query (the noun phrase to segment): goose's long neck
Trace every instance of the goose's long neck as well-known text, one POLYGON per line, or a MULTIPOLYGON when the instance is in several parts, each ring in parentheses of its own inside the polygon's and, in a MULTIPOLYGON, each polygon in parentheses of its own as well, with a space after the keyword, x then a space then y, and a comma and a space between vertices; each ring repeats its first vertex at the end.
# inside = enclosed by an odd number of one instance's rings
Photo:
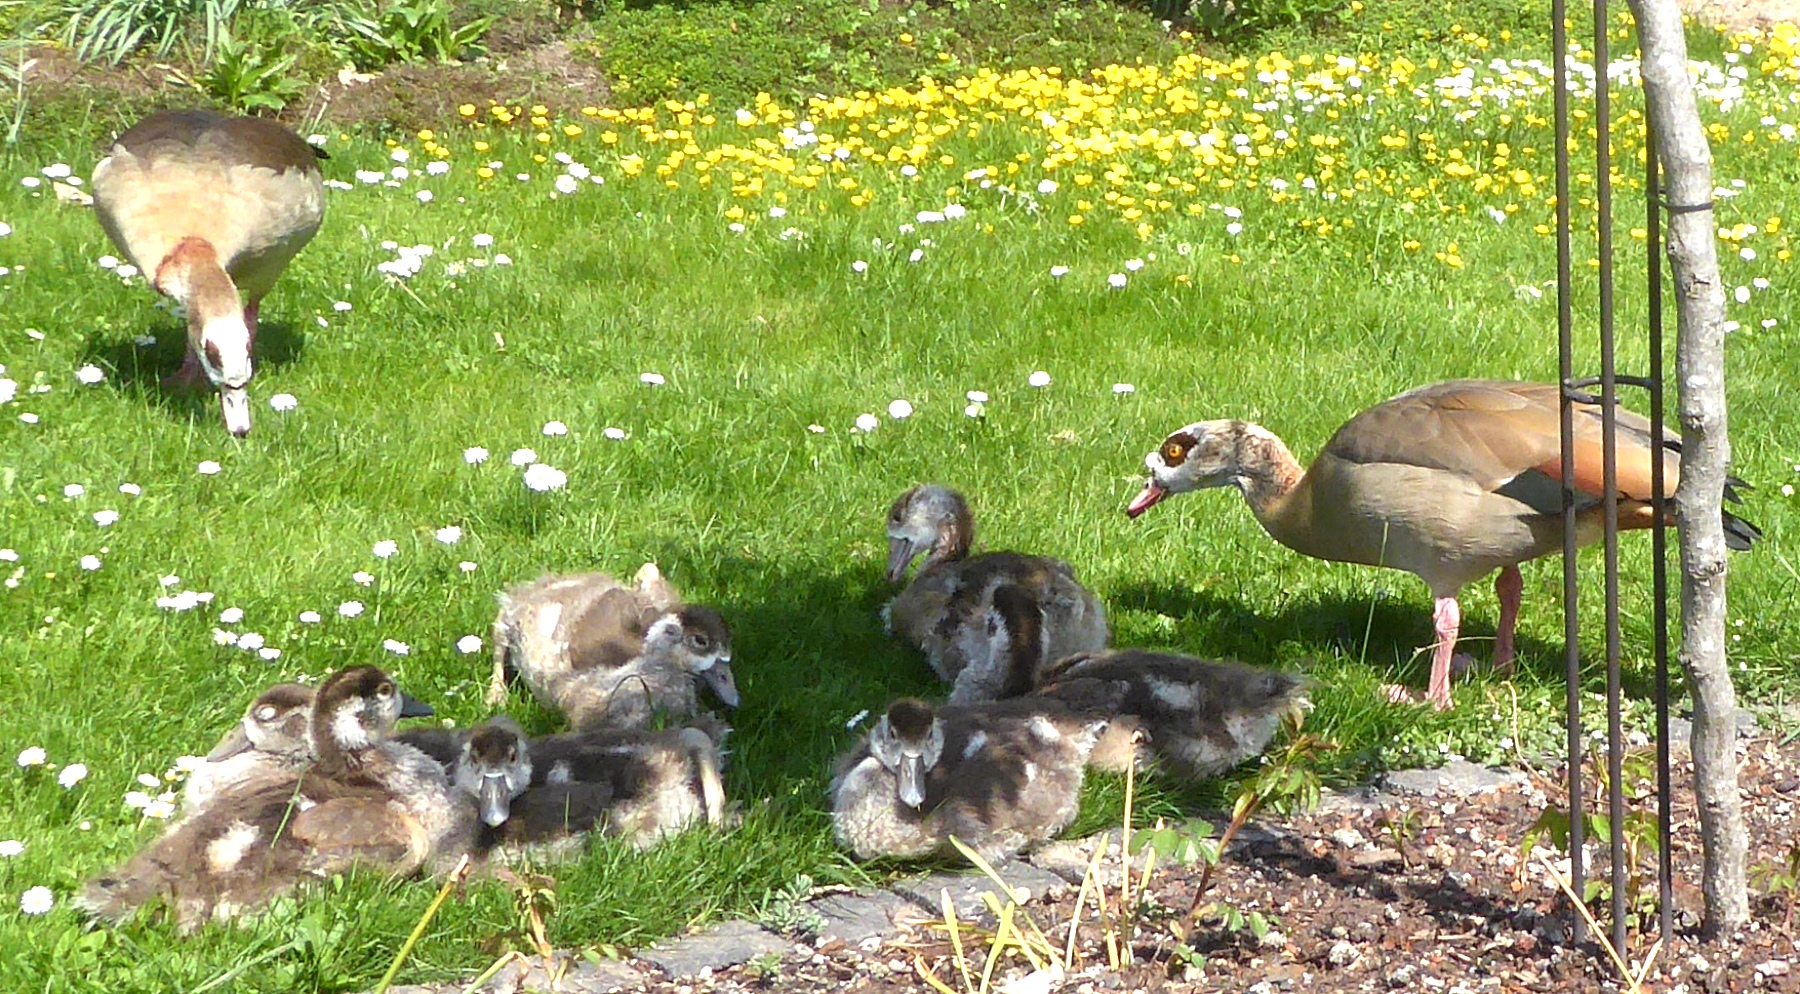
POLYGON ((157 289, 179 301, 187 311, 190 342, 196 354, 207 352, 211 367, 229 385, 240 386, 249 379, 249 335, 242 298, 214 247, 203 238, 186 238, 159 265, 154 277, 157 289))
POLYGON ((1311 525, 1311 504, 1306 498, 1305 471, 1279 437, 1259 426, 1246 424, 1237 448, 1237 483, 1257 520, 1272 537, 1290 547, 1298 548, 1307 541, 1311 525))

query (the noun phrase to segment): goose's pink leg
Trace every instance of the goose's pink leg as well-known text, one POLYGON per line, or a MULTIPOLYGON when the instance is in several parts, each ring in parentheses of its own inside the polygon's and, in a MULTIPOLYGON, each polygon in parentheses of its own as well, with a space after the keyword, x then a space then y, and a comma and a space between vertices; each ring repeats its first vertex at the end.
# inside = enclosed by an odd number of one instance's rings
POLYGON ((260 298, 248 302, 244 310, 244 316, 250 345, 253 349, 254 341, 258 326, 258 318, 260 306, 260 298))
POLYGON ((1433 619, 1437 640, 1426 698, 1440 711, 1453 707, 1450 692, 1451 662, 1460 627, 1460 607, 1455 596, 1436 597, 1433 619))
POLYGON ((205 380, 204 373, 198 356, 190 344, 187 350, 181 367, 175 372, 164 377, 162 383, 165 388, 181 390, 192 389, 205 380))
POLYGON ((1500 610, 1496 634, 1493 662, 1496 672, 1507 676, 1512 672, 1515 655, 1514 633, 1521 603, 1523 586, 1522 575, 1517 566, 1506 566, 1500 571, 1495 580, 1495 591, 1499 602, 1500 610))

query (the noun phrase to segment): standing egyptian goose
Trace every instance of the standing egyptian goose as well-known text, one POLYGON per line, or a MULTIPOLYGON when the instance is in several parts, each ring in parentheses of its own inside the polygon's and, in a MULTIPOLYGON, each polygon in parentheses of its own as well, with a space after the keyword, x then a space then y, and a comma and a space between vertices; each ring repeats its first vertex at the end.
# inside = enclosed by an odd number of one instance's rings
POLYGON ((154 287, 186 308, 189 349, 175 383, 189 387, 203 374, 220 392, 224 421, 231 434, 243 437, 251 428, 247 384, 253 372, 251 355, 261 301, 293 258, 313 237, 323 220, 324 188, 318 161, 326 155, 282 125, 258 118, 228 117, 198 109, 158 111, 122 133, 93 172, 94 204, 101 224, 115 245, 148 277, 154 287))
POLYGON ((902 581, 912 560, 924 551, 927 556, 910 583, 885 608, 891 630, 921 650, 938 676, 953 684, 949 700, 955 706, 997 699, 1009 692, 1010 675, 991 652, 986 620, 997 589, 1008 587, 1035 600, 1040 610, 1036 623, 1047 659, 1105 647, 1109 634, 1104 610, 1096 597, 1080 584, 1068 563, 1055 558, 1003 551, 970 555, 974 527, 968 504, 961 494, 940 485, 922 485, 904 492, 889 509, 886 528, 890 544, 887 575, 892 584, 902 581))
POLYGON ((166 898, 184 932, 213 919, 230 919, 258 908, 307 877, 328 877, 358 864, 404 875, 423 867, 443 870, 475 842, 476 806, 463 792, 452 789, 439 764, 421 752, 388 738, 400 717, 429 714, 430 710, 401 692, 389 676, 374 667, 358 667, 339 672, 320 685, 311 714, 315 761, 297 774, 273 776, 223 790, 202 810, 177 822, 120 868, 88 881, 76 903, 95 917, 119 921, 144 904, 166 898))
MULTIPOLYGON (((1485 380, 1456 380, 1419 387, 1369 409, 1342 425, 1305 471, 1278 437, 1258 425, 1232 420, 1203 421, 1181 428, 1145 458, 1151 480, 1126 510, 1134 518, 1170 494, 1230 484, 1239 488, 1261 526, 1281 544, 1315 558, 1405 569, 1426 581, 1434 596, 1435 649, 1427 697, 1439 708, 1450 708, 1450 665, 1461 621, 1457 595, 1464 586, 1498 569, 1495 589, 1501 605, 1493 656, 1497 670, 1510 671, 1522 582, 1518 564, 1562 549, 1559 390, 1557 385, 1485 380)), ((1679 437, 1631 411, 1616 411, 1619 527, 1644 528, 1653 524, 1651 464, 1660 453, 1669 495, 1679 480, 1679 437)), ((1598 540, 1602 529, 1602 405, 1583 400, 1574 409, 1576 512, 1581 543, 1598 540)), ((1756 527, 1726 512, 1724 521, 1728 546, 1742 550, 1761 535, 1756 527)))
POLYGON ((630 587, 603 573, 551 576, 506 590, 494 628, 494 672, 487 698, 494 704, 504 700, 509 674, 520 675, 543 705, 564 712, 574 729, 622 731, 649 728, 658 714, 685 717, 699 713, 695 681, 705 681, 728 708, 740 702, 732 671, 730 631, 721 615, 710 607, 684 604, 653 564, 644 564, 630 587))

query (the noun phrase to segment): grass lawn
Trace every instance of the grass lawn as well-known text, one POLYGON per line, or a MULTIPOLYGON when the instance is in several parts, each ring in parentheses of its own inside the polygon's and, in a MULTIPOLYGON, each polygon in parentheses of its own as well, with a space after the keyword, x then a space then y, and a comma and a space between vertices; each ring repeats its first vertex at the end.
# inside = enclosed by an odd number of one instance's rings
MULTIPOLYGON (((1064 556, 1110 606, 1118 641, 1302 670, 1314 681, 1312 728, 1336 738, 1333 779, 1455 752, 1486 761, 1554 752, 1561 735, 1560 570, 1553 560, 1527 567, 1521 673, 1509 684, 1477 673, 1448 715, 1379 703, 1381 682, 1424 683, 1431 600, 1412 576, 1307 560, 1272 543, 1229 491, 1189 496, 1127 521, 1145 453, 1171 429, 1205 417, 1248 417, 1281 434, 1304 460, 1352 413, 1415 384, 1460 375, 1553 379, 1556 367, 1548 79, 1531 63, 1549 51, 1465 33, 1425 54, 1311 52, 1116 68, 1079 83, 1048 73, 984 74, 790 107, 663 104, 636 110, 470 107, 467 119, 396 145, 322 129, 335 181, 324 229, 265 303, 252 436, 227 437, 212 397, 172 398, 156 382, 179 361, 181 328, 144 286, 96 263, 113 250, 87 210, 57 205, 46 175, 95 163, 87 136, 0 165, 0 364, 18 389, 0 415, 0 752, 42 747, 50 764, 0 771, 0 837, 24 844, 0 865, 0 990, 350 990, 372 986, 433 894, 428 882, 337 881, 250 923, 179 940, 157 923, 88 932, 67 900, 84 878, 125 856, 162 826, 123 799, 211 744, 265 684, 375 662, 459 724, 480 720, 488 655, 457 650, 465 635, 487 636, 499 587, 552 570, 634 571, 647 558, 733 624, 741 691, 727 785, 748 816, 734 832, 687 834, 646 855, 601 842, 556 874, 558 944, 642 944, 705 918, 747 913, 802 872, 823 883, 871 879, 832 846, 822 791, 854 716, 903 693, 939 693, 924 664, 881 632, 883 511, 901 489, 927 479, 962 487, 976 508, 980 544, 1064 556), (562 491, 530 493, 509 455, 522 448, 568 475, 562 491), (56 895, 47 915, 22 915, 20 894, 41 885, 56 895), (184 591, 213 594, 185 611, 157 605, 184 591), (396 268, 397 245, 433 250, 396 268)), ((1800 373, 1789 243, 1800 103, 1789 55, 1713 45, 1700 90, 1713 125, 1726 282, 1735 294, 1730 381, 1736 472, 1757 486, 1742 513, 1766 531, 1761 549, 1732 559, 1733 668, 1748 703, 1764 708, 1793 695, 1800 438, 1791 420, 1800 373)), ((484 966, 521 935, 508 890, 487 882, 445 906, 401 978, 424 981, 484 966)), ((1621 356, 1642 366, 1638 92, 1623 88, 1617 131, 1621 356)), ((1627 537, 1624 602, 1632 722, 1648 722, 1649 539, 1627 537)), ((1153 783, 1145 818, 1187 809, 1230 788, 1153 783)), ((1464 610, 1471 651, 1483 656, 1497 610, 1490 589, 1470 588, 1464 610)), ((1599 556, 1583 556, 1585 652, 1599 641, 1599 556)), ((1095 782, 1079 829, 1117 818, 1119 785, 1095 782)), ((1578 241, 1579 319, 1593 327, 1591 239, 1578 241)), ((537 731, 554 723, 519 691, 507 708, 537 731)))

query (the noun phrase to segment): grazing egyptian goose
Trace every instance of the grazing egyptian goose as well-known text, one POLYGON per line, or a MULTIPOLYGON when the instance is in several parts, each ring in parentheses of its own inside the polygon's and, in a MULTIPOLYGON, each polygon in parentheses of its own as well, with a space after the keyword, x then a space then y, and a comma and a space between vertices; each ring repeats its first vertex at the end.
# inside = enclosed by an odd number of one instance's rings
POLYGON ((519 674, 544 706, 565 712, 573 729, 621 731, 648 728, 659 714, 681 718, 699 713, 695 681, 702 679, 728 708, 740 702, 732 671, 730 632, 723 618, 711 607, 684 604, 653 564, 645 564, 629 588, 605 573, 552 576, 505 591, 494 627, 494 676, 487 697, 495 703, 504 700, 509 674, 519 674))
MULTIPOLYGON (((1510 671, 1522 584, 1518 563, 1560 551, 1562 536, 1559 388, 1552 384, 1459 379, 1414 389, 1362 412, 1340 427, 1305 471, 1279 438, 1260 426, 1236 420, 1205 421, 1175 431, 1146 460, 1151 479, 1126 510, 1134 518, 1170 494, 1230 484, 1239 488, 1261 526, 1282 545, 1320 559, 1391 567, 1418 574, 1434 594, 1435 649, 1427 697, 1440 709, 1450 707, 1451 660, 1460 625, 1459 591, 1498 568, 1495 590, 1501 604, 1493 657, 1498 670, 1510 671)), ((1644 528, 1653 524, 1651 464, 1660 453, 1669 495, 1679 480, 1679 437, 1631 411, 1617 410, 1618 521, 1621 528, 1644 528)), ((1602 529, 1602 407, 1585 400, 1574 405, 1576 512, 1581 543, 1598 540, 1602 529)), ((1732 549, 1747 549, 1761 532, 1728 512, 1724 520, 1727 542, 1732 549)))
POLYGON ((205 762, 190 772, 183 789, 183 812, 196 812, 222 792, 233 790, 251 782, 285 775, 295 775, 314 758, 309 732, 315 690, 297 683, 278 683, 258 695, 240 720, 205 757, 205 762))
POLYGON ((158 111, 122 133, 93 171, 92 186, 97 217, 114 244, 148 277, 153 287, 186 308, 189 350, 175 383, 191 387, 202 374, 220 391, 224 423, 233 436, 247 435, 251 424, 246 386, 253 373, 251 355, 261 301, 293 258, 313 237, 323 220, 324 188, 318 161, 326 154, 274 121, 190 109, 158 111))
POLYGON ((1080 584, 1069 564, 1054 558, 1002 551, 969 555, 973 539, 973 519, 963 495, 940 485, 922 485, 906 491, 892 504, 886 520, 890 547, 886 577, 893 583, 901 583, 912 560, 924 551, 927 556, 910 582, 885 608, 890 629, 922 651, 938 676, 952 684, 950 703, 961 705, 996 699, 1007 694, 1010 678, 990 653, 986 619, 997 588, 1011 587, 1037 601, 1045 659, 1104 647, 1109 636, 1105 612, 1097 598, 1080 584))
POLYGON ((311 732, 317 759, 301 772, 243 784, 218 794, 205 808, 179 821, 119 869, 89 880, 76 903, 97 918, 119 921, 148 902, 168 900, 179 928, 187 932, 210 920, 227 920, 257 909, 307 877, 326 877, 360 865, 404 875, 426 866, 442 871, 475 842, 475 810, 465 793, 453 790, 439 765, 418 750, 387 739, 399 717, 428 714, 430 710, 402 693, 386 674, 370 666, 340 671, 320 686, 314 702, 311 732))
POLYGON ((986 706, 933 708, 913 698, 895 701, 867 735, 840 760, 831 786, 835 837, 859 859, 882 857, 914 858, 947 848, 953 836, 987 859, 996 862, 1057 834, 1076 816, 1085 767, 1106 721, 1082 718, 1070 722, 1039 714, 1027 716, 986 712, 986 706))

